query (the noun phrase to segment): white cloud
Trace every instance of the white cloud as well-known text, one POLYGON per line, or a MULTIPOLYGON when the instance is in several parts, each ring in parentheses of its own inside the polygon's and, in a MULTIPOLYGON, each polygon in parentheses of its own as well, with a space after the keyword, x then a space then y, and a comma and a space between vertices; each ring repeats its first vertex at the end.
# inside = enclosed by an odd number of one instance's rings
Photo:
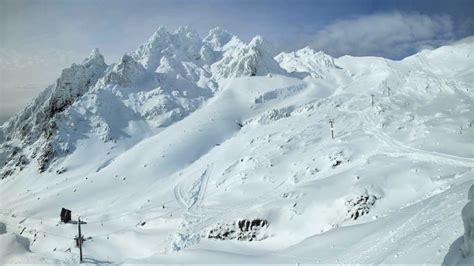
POLYGON ((424 47, 438 46, 453 39, 453 22, 449 16, 437 15, 431 16, 415 13, 408 14, 395 12, 371 15, 342 20, 333 23, 327 26, 318 32, 312 42, 313 47, 324 51, 334 56, 339 56, 347 54, 359 56, 364 55, 377 55, 392 58, 400 58, 413 53, 424 47))

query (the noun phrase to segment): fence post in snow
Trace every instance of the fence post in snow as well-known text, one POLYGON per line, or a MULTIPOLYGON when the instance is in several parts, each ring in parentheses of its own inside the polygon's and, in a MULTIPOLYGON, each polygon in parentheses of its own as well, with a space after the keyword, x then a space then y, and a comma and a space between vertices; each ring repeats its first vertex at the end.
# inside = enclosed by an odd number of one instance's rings
POLYGON ((332 139, 334 139, 334 122, 331 118, 329 121, 331 133, 332 139))

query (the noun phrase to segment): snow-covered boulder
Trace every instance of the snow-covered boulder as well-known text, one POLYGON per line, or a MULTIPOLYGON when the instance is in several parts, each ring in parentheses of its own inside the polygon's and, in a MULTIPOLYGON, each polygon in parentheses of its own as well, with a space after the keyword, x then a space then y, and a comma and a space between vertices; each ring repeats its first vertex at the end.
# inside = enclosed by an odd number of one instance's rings
POLYGON ((474 185, 472 185, 468 192, 468 201, 462 210, 462 218, 464 226, 464 235, 457 239, 451 246, 444 260, 443 265, 474 265, 474 185))
POLYGON ((474 202, 471 197, 469 197, 469 201, 465 206, 462 211, 462 216, 464 227, 464 235, 463 237, 464 241, 463 245, 461 249, 462 253, 465 258, 473 255, 474 253, 474 202))
POLYGON ((13 233, 6 233, 0 235, 0 263, 14 263, 17 258, 21 256, 26 256, 31 252, 30 247, 30 243, 29 239, 13 233))

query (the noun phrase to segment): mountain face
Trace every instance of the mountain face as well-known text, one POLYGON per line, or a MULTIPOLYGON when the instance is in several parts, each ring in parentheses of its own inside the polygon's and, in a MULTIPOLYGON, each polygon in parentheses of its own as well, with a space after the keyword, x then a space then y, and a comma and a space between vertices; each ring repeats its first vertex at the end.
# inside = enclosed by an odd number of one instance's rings
POLYGON ((72 152, 78 139, 91 135, 104 141, 117 141, 128 135, 122 129, 133 122, 142 123, 140 131, 134 134, 147 134, 178 121, 195 110, 218 90, 218 80, 222 78, 259 75, 271 73, 286 73, 264 48, 262 37, 255 37, 248 45, 221 28, 215 28, 202 40, 195 31, 188 28, 180 28, 172 34, 161 26, 145 44, 129 55, 124 55, 119 62, 107 66, 98 49, 93 50, 90 56, 79 65, 75 64, 64 70, 55 84, 49 87, 23 111, 5 123, 1 128, 1 152, 0 160, 2 179, 20 171, 29 163, 35 163, 39 172, 45 171, 56 158, 72 152))
POLYGON ((3 177, 13 174, 16 170, 20 170, 33 159, 37 158, 39 172, 45 171, 54 155, 58 155, 69 151, 70 145, 67 140, 63 138, 61 133, 67 131, 67 128, 58 128, 58 122, 61 118, 62 113, 73 105, 76 100, 86 94, 103 75, 107 67, 102 56, 97 49, 92 51, 91 55, 87 58, 79 65, 74 64, 69 68, 63 70, 61 76, 57 79, 56 83, 50 86, 44 91, 28 106, 20 113, 5 123, 1 128, 2 154, 0 162, 2 165, 2 175, 3 177))
MULTIPOLYGON (((0 263, 78 263, 78 252, 72 241, 76 225, 57 223, 59 211, 63 206, 82 218, 85 237, 84 252, 92 262, 123 263, 212 263, 225 261, 275 263, 441 263, 449 249, 448 262, 472 261, 459 259, 461 245, 466 255, 472 240, 456 240, 465 231, 459 214, 464 205, 471 207, 472 197, 465 197, 473 182, 474 156, 474 95, 472 78, 474 39, 470 38, 430 51, 424 51, 399 61, 376 57, 333 57, 306 47, 294 52, 276 54, 259 35, 247 43, 218 27, 203 38, 189 28, 180 28, 172 33, 160 27, 145 43, 113 64, 107 65, 97 49, 82 62, 64 70, 59 78, 23 110, 0 127, 0 263)), ((470 217, 470 208, 462 216, 470 217)))

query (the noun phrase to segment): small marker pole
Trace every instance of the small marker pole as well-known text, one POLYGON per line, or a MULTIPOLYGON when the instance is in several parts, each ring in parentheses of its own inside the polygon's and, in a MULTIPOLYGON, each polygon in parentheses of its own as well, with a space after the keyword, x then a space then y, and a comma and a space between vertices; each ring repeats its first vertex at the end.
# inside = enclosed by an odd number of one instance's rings
POLYGON ((371 96, 371 105, 373 108, 374 104, 374 94, 369 95, 371 96))
POLYGON ((82 245, 83 239, 81 232, 81 221, 79 216, 78 219, 78 243, 80 251, 80 263, 84 262, 83 261, 82 245))
POLYGON ((331 120, 329 120, 330 127, 332 139, 334 139, 334 122, 331 118, 331 120))

